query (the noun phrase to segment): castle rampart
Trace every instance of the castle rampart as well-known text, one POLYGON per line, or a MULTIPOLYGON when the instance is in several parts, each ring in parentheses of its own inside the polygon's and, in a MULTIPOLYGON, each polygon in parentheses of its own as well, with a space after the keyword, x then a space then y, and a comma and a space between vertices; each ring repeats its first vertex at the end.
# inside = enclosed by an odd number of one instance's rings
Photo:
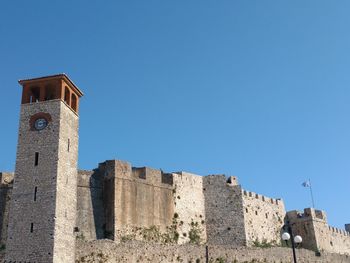
POLYGON ((283 200, 273 199, 240 189, 236 176, 227 177, 223 175, 200 176, 185 172, 167 173, 147 167, 135 168, 125 161, 111 160, 100 164, 98 168, 93 171, 79 171, 78 184, 78 225, 79 231, 78 235, 88 240, 98 239, 104 237, 119 241, 127 239, 136 239, 141 240, 149 238, 150 231, 156 231, 159 239, 162 234, 172 232, 169 242, 176 242, 181 244, 190 242, 195 243, 225 244, 254 246, 254 242, 267 242, 278 245, 280 240, 279 233, 283 221, 284 209, 283 200))
POLYGON ((103 183, 102 176, 96 171, 87 171, 79 170, 78 173, 77 201, 77 237, 87 240, 91 240, 100 239, 105 237, 104 227, 105 223, 105 218, 103 196, 103 190, 102 192, 103 183))
POLYGON ((244 216, 242 198, 242 192, 240 186, 230 180, 227 184, 227 178, 223 175, 210 175, 203 178, 203 188, 205 203, 206 227, 207 228, 208 244, 215 245, 222 245, 229 244, 237 246, 245 246, 247 243, 244 224, 244 216))
POLYGON ((283 201, 280 199, 273 199, 256 193, 243 190, 242 195, 244 214, 244 222, 247 240, 247 244, 251 246, 251 245, 261 243, 268 243, 277 245, 280 244, 280 235, 281 229, 284 224, 285 209, 283 201))
MULTIPOLYGON (((285 213, 283 200, 272 198, 242 189, 238 182, 236 177, 227 177, 223 175, 200 176, 184 172, 168 173, 147 167, 135 168, 129 163, 116 160, 102 162, 94 171, 78 171, 77 202, 77 239, 92 240, 108 238, 119 242, 127 239, 150 240, 150 231, 157 231, 151 234, 155 241, 162 241, 153 234, 161 235, 172 229, 175 235, 168 241, 182 244, 195 241, 212 245, 254 246, 264 243, 279 246, 281 230, 284 222, 285 213), (199 236, 196 240, 191 240, 190 234, 194 228, 199 236)), ((287 213, 287 219, 293 227, 293 231, 303 237, 303 247, 313 250, 337 253, 348 253, 350 249, 349 245, 350 233, 346 230, 328 226, 326 212, 319 210, 305 209, 303 214, 293 210, 287 213)), ((11 194, 13 173, 1 173, 0 198, 10 200, 11 194)), ((6 239, 8 215, 6 208, 8 201, 1 203, 2 240, 6 239)))
POLYGON ((172 182, 168 175, 164 175, 161 171, 145 167, 139 168, 131 167, 130 163, 115 160, 107 161, 99 166, 98 172, 104 176, 103 191, 106 220, 106 229, 107 237, 117 240, 125 237, 130 238, 139 236, 138 228, 158 227, 160 231, 165 231, 167 226, 171 225, 174 213, 173 188, 172 182))
POLYGON ((303 241, 302 246, 309 249, 317 251, 325 251, 335 253, 350 254, 350 233, 346 231, 336 228, 332 227, 328 225, 327 220, 326 213, 320 210, 316 210, 312 208, 306 208, 303 213, 296 211, 291 211, 287 213, 287 219, 294 233, 299 235, 303 237, 303 241))
POLYGON ((206 230, 206 223, 205 206, 203 190, 203 178, 204 177, 184 172, 172 173, 174 184, 173 194, 174 202, 174 219, 178 229, 179 237, 178 243, 183 244, 183 243, 194 242, 199 243, 207 241, 206 230), (194 234, 198 234, 197 238, 194 234))

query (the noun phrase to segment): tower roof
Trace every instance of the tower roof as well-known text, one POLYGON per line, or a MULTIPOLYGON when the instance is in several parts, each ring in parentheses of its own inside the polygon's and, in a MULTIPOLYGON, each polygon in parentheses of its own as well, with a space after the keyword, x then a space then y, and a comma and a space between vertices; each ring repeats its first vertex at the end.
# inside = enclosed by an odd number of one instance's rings
POLYGON ((59 74, 58 74, 46 76, 36 78, 24 79, 18 81, 22 86, 29 83, 34 82, 45 80, 54 79, 63 79, 71 85, 72 87, 76 92, 79 97, 83 96, 83 93, 65 73, 61 73, 59 74))

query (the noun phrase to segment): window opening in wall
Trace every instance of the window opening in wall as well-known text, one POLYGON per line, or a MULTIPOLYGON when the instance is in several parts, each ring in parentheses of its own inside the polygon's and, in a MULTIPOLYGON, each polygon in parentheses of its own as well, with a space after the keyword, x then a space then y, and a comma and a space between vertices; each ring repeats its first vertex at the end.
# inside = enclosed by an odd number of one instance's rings
POLYGON ((33 230, 33 223, 31 223, 30 231, 32 234, 33 230))
POLYGON ((30 103, 38 102, 40 98, 40 88, 38 87, 32 87, 31 90, 30 103))
POLYGON ((68 139, 67 151, 69 152, 70 150, 70 139, 68 139))
POLYGON ((55 92, 54 87, 53 87, 49 85, 45 87, 45 100, 51 100, 55 98, 55 92))
POLYGON ((35 152, 35 166, 39 165, 38 164, 39 157, 39 153, 37 152, 35 152))
POLYGON ((268 217, 268 214, 266 212, 265 216, 267 220, 268 217))
POLYGON ((72 94, 72 97, 71 106, 74 111, 77 111, 77 98, 75 94, 72 94))
POLYGON ((258 213, 259 212, 255 211, 255 214, 258 215, 258 213))
POLYGON ((70 104, 70 92, 68 88, 69 87, 65 87, 65 91, 64 100, 69 106, 70 104))
POLYGON ((248 208, 246 208, 246 213, 248 213, 248 208))
POLYGON ((34 201, 36 201, 37 195, 37 187, 35 187, 34 194, 34 201))

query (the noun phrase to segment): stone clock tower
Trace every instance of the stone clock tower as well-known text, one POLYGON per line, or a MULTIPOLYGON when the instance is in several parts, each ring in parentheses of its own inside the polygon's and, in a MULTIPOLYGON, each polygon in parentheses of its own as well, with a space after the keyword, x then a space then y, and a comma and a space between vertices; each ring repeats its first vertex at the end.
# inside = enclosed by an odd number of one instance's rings
POLYGON ((78 115, 79 99, 83 94, 73 82, 64 74, 18 81, 23 87, 20 116, 19 132, 13 192, 10 208, 8 235, 5 262, 67 263, 75 261, 75 238, 74 231, 76 219, 78 138, 78 115))

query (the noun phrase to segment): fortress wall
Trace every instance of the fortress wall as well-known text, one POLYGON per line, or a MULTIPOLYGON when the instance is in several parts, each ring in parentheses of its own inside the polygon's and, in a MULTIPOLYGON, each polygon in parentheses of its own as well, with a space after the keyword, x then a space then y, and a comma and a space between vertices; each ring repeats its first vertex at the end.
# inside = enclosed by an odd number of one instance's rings
POLYGON ((228 184, 224 175, 210 175, 203 178, 203 189, 205 201, 205 212, 207 232, 207 238, 208 244, 215 245, 224 245, 229 244, 238 246, 242 246, 246 245, 246 238, 242 196, 242 191, 240 186, 230 180, 228 184))
POLYGON ((244 220, 246 228, 247 245, 253 245, 253 242, 258 242, 260 243, 264 241, 275 244, 280 244, 281 240, 280 235, 282 226, 284 225, 285 210, 283 201, 280 199, 274 199, 264 196, 260 195, 256 193, 243 190, 242 192, 244 212, 244 220))
POLYGON ((182 244, 190 241, 190 232, 196 231, 197 228, 200 233, 200 238, 202 242, 206 242, 205 215, 205 210, 203 188, 203 177, 185 172, 173 173, 174 187, 173 196, 174 200, 175 208, 174 214, 176 215, 176 220, 178 223, 179 243, 182 244))
POLYGON ((102 177, 97 170, 93 171, 87 171, 79 170, 78 173, 77 201, 77 225, 79 232, 77 233, 77 237, 82 239, 89 240, 99 239, 104 237, 104 228, 103 230, 104 220, 103 198, 102 187, 102 177))
POLYGON ((328 244, 328 248, 327 251, 335 253, 347 254, 350 255, 350 233, 344 230, 332 227, 331 227, 327 225, 326 227, 327 231, 321 231, 325 229, 320 229, 320 246, 325 248, 328 244))
POLYGON ((291 211, 287 213, 288 219, 292 225, 292 228, 294 233, 302 236, 303 240, 302 246, 306 248, 321 251, 325 251, 335 253, 346 254, 350 255, 350 233, 344 230, 339 229, 329 226, 327 222, 326 213, 320 210, 316 210, 312 208, 306 208, 303 213, 296 211, 291 211))
POLYGON ((105 175, 104 192, 106 220, 107 231, 111 231, 115 240, 127 237, 141 239, 139 230, 156 226, 162 231, 165 231, 166 227, 171 225, 174 213, 173 192, 172 179, 158 170, 144 167, 142 168, 132 168, 130 163, 115 160, 106 162, 104 174, 105 175))
MULTIPOLYGON (((200 246, 185 244, 187 245, 162 245, 149 243, 135 242, 129 242, 120 244, 107 240, 98 240, 100 241, 82 242, 78 242, 77 245, 76 263, 89 262, 100 262, 113 263, 126 262, 131 263, 154 262, 164 262, 162 263, 172 262, 176 263, 183 262, 202 263, 206 262, 206 247, 201 245, 200 246)), ((255 248, 224 246, 208 246, 208 262, 227 262, 242 263, 253 262, 288 263, 292 262, 292 253, 290 248, 275 247, 262 249, 260 248, 255 248)), ((296 254, 298 263, 350 263, 350 257, 342 255, 327 253, 321 253, 321 256, 316 256, 313 251, 302 249, 297 249, 296 254)))
POLYGON ((12 192, 14 173, 12 172, 13 173, 0 172, 0 245, 6 244, 9 215, 9 208, 10 200, 12 192))
MULTIPOLYGON (((126 224, 143 227, 158 226, 163 232, 167 226, 171 224, 174 212, 174 208, 172 195, 173 185, 172 181, 166 182, 162 181, 163 174, 160 170, 145 167, 141 168, 132 168, 132 177, 130 193, 134 202, 134 209, 132 219, 126 224)), ((127 184, 127 180, 123 182, 127 184)))
POLYGON ((316 241, 315 231, 314 228, 314 224, 311 216, 308 216, 307 213, 303 214, 302 214, 297 211, 288 211, 286 217, 290 224, 294 235, 299 235, 303 238, 302 247, 312 250, 317 251, 318 249, 318 245, 316 241))
POLYGON ((115 171, 116 161, 106 161, 99 164, 98 168, 98 172, 103 179, 102 188, 102 194, 104 214, 105 223, 104 226, 105 237, 107 238, 114 239, 115 227, 115 171))

